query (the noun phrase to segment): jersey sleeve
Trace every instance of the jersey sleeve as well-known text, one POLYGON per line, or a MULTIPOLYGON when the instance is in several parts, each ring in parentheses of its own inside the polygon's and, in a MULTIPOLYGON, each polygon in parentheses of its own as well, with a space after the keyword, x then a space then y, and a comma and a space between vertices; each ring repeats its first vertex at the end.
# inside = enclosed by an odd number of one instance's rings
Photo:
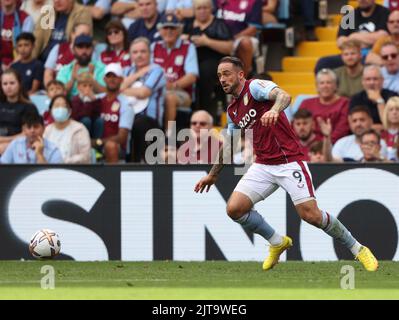
POLYGON ((277 87, 279 86, 272 81, 256 79, 250 83, 249 87, 251 95, 253 96, 255 100, 260 101, 265 101, 269 100, 270 92, 277 87))

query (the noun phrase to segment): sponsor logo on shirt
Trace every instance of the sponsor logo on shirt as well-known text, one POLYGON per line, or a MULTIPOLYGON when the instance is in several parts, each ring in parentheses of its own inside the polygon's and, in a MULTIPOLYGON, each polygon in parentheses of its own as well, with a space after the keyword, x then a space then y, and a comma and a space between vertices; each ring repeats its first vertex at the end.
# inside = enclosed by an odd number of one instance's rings
POLYGON ((221 19, 233 21, 244 22, 245 20, 246 14, 245 12, 241 13, 238 13, 227 10, 219 10, 217 16, 221 19))
MULTIPOLYGON (((241 129, 246 128, 251 121, 252 120, 256 117, 257 113, 258 112, 254 109, 250 109, 242 118, 239 122, 238 124, 241 129)), ((252 125, 255 121, 254 121, 250 124, 252 125)))
POLYGON ((32 72, 29 68, 26 72, 26 76, 29 76, 33 73, 32 72))

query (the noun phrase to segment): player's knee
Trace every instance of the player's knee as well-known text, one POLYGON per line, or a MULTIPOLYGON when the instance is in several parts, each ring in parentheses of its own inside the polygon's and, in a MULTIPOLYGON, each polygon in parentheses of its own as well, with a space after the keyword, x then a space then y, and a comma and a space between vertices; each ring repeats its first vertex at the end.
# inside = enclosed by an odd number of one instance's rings
POLYGON ((228 215, 231 219, 236 220, 242 217, 246 212, 243 212, 243 209, 238 205, 233 204, 229 203, 228 202, 226 209, 226 211, 228 215))

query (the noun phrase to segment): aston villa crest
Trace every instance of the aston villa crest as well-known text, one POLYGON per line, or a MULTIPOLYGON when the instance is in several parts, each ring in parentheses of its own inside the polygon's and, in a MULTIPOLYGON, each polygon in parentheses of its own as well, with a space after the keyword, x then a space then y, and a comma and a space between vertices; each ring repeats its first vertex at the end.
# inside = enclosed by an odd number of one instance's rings
POLYGON ((246 106, 247 106, 249 101, 248 97, 248 93, 246 93, 243 98, 244 104, 246 106))

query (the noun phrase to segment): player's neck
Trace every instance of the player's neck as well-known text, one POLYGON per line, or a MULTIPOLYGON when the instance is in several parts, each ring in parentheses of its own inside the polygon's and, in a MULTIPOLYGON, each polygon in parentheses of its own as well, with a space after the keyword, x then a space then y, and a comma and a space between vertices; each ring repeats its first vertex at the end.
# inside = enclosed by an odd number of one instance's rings
POLYGON ((108 101, 112 101, 116 99, 119 93, 119 91, 111 91, 107 90, 107 92, 106 97, 108 101))
POLYGON ((236 89, 232 94, 234 98, 238 98, 240 95, 244 87, 245 83, 245 79, 243 79, 239 84, 236 89))

